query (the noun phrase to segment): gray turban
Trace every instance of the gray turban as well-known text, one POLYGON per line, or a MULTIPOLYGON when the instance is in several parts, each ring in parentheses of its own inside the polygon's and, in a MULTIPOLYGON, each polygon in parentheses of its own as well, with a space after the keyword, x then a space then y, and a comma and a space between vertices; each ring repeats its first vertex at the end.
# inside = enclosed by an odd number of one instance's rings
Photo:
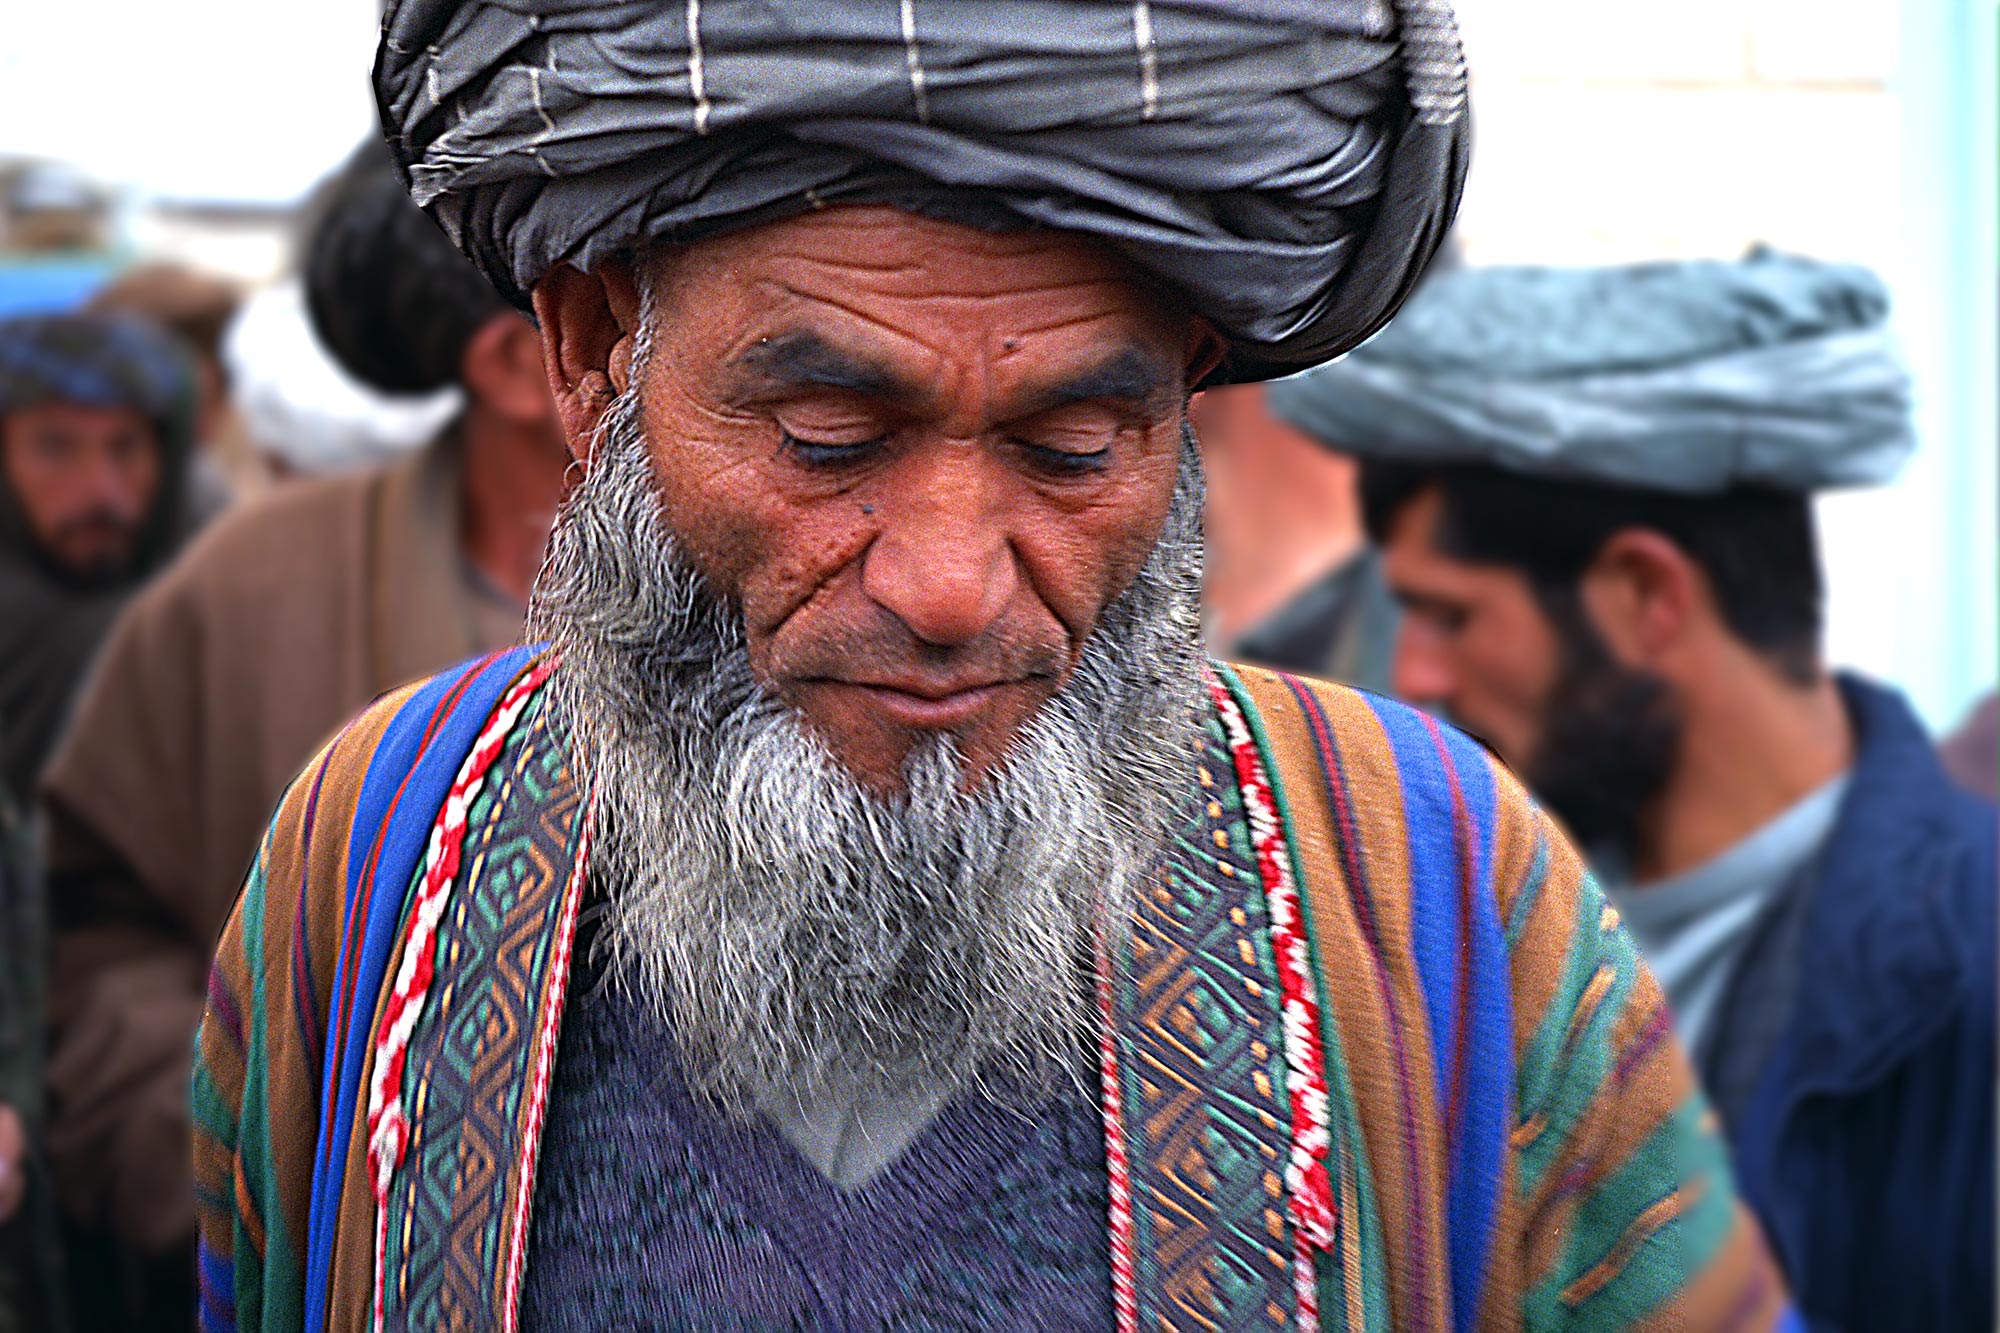
POLYGON ((1469 152, 1463 63, 1448 0, 501 0, 390 0, 373 78, 383 127, 413 193, 501 292, 519 304, 547 270, 564 261, 585 269, 651 244, 675 244, 837 203, 875 202, 992 228, 1042 226, 1097 236, 1175 290, 1231 343, 1220 379, 1261 379, 1324 362, 1379 328, 1412 288, 1453 218, 1469 152))
POLYGON ((1687 262, 1596 269, 1470 268, 1436 275, 1383 332, 1335 363, 1269 387, 1272 413, 1340 451, 1416 464, 1482 463, 1549 478, 1695 493, 1752 485, 1799 491, 1879 483, 1893 476, 1913 447, 1908 379, 1886 329, 1888 299, 1879 279, 1865 269, 1759 252, 1740 262, 1687 262))

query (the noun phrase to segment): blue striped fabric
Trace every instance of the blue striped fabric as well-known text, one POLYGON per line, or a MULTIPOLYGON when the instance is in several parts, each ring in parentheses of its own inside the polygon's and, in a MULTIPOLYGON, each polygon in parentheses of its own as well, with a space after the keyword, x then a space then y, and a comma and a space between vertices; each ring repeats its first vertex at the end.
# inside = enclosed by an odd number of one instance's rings
POLYGON ((361 1073, 370 1041, 375 1005, 402 920, 406 893, 423 855, 435 817, 479 731, 503 695, 539 649, 524 646, 440 673, 413 696, 393 720, 371 759, 350 834, 346 892, 347 933, 336 966, 324 1059, 321 1106, 333 1109, 321 1118, 309 1208, 305 1313, 308 1329, 316 1333, 325 1325, 335 1229, 347 1149, 361 1097, 361 1073), (344 1012, 342 999, 354 1001, 344 1012))
POLYGON ((1491 762, 1474 741, 1412 708, 1366 695, 1390 743, 1400 773, 1411 880, 1420 892, 1412 907, 1412 941, 1425 994, 1436 1059, 1438 1102, 1450 1127, 1447 1214, 1455 1329, 1471 1330, 1478 1316, 1498 1198, 1500 1170, 1513 1094, 1513 1068, 1489 1053, 1512 1050, 1512 1009, 1492 873, 1496 794, 1491 762), (1490 1058, 1466 1059, 1463 1052, 1486 1052, 1490 1058))
POLYGON ((199 1300, 199 1327, 206 1333, 232 1333, 236 1326, 235 1311, 235 1270, 231 1256, 216 1254, 204 1240, 198 1242, 197 1255, 200 1295, 199 1300))

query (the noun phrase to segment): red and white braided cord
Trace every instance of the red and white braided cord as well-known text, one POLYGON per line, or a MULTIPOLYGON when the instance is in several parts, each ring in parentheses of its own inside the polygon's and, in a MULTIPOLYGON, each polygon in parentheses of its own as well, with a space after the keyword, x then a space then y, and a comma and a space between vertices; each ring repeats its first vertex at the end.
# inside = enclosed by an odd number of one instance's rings
POLYGON ((536 1163, 546 1111, 573 950, 577 917, 586 876, 593 830, 595 803, 593 799, 583 814, 576 853, 559 912, 550 965, 544 983, 543 1015, 536 1036, 526 1118, 517 1163, 518 1190, 513 1204, 501 1301, 502 1333, 516 1333, 519 1321, 519 1296, 524 1268, 536 1163))
POLYGON ((1282 1010, 1292 1134, 1286 1172, 1290 1219, 1294 1232, 1294 1273, 1298 1328, 1309 1333, 1320 1326, 1315 1253, 1334 1249, 1337 1218, 1331 1176, 1325 1163, 1332 1141, 1317 991, 1301 903, 1272 789, 1251 730, 1234 698, 1220 681, 1211 678, 1208 685, 1226 731, 1271 920, 1271 934, 1281 982, 1282 1010))
POLYGON ((378 1332, 384 1324, 389 1188, 408 1145, 410 1130, 402 1100, 402 1083, 409 1043, 433 979, 437 931, 461 865, 468 814, 520 713, 554 667, 553 660, 545 657, 510 688, 479 734, 451 788, 432 831, 426 851, 423 876, 407 919, 403 957, 374 1036, 367 1119, 368 1164, 376 1214, 373 1326, 378 1332))
POLYGON ((1114 1300, 1119 1333, 1138 1333, 1138 1321, 1134 1249, 1134 1221, 1117 1052, 1115 1006, 1110 957, 1102 939, 1097 950, 1098 995, 1103 1021, 1100 1034, 1101 1076, 1109 1189, 1110 1245, 1114 1300))

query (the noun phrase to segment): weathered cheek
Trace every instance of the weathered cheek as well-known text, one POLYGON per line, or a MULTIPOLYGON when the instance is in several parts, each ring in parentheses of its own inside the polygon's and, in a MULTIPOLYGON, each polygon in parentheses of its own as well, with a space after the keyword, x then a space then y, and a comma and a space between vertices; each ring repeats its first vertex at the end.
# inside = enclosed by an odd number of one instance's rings
POLYGON ((746 630, 760 661, 773 635, 777 634, 800 613, 841 596, 844 590, 859 598, 859 561, 870 540, 873 529, 855 518, 827 512, 829 505, 804 510, 786 506, 763 533, 756 565, 747 569, 740 585, 746 630))
POLYGON ((718 592, 740 604, 754 660, 764 664, 771 654, 771 638, 802 608, 827 594, 865 549, 873 529, 863 505, 837 494, 802 495, 772 451, 762 424, 672 393, 661 393, 648 408, 647 425, 668 528, 691 561, 718 592))
POLYGON ((723 591, 735 595, 746 571, 760 558, 760 546, 772 525, 770 488, 765 484, 763 463, 748 444, 741 424, 670 392, 649 401, 646 417, 647 440, 659 486, 666 526, 698 569, 723 591))
POLYGON ((748 566, 759 557, 758 547, 770 526, 769 505, 758 483, 758 469, 747 462, 695 455, 662 468, 661 495, 666 526, 704 575, 732 592, 748 566))
POLYGON ((1060 573, 1054 578, 1071 610, 1057 607, 1064 620, 1075 626, 1073 615, 1080 613, 1093 625, 1104 609, 1130 586, 1158 543, 1168 517, 1178 462, 1164 467, 1155 465, 1136 475, 1116 491, 1052 519, 1049 543, 1065 551, 1060 573))

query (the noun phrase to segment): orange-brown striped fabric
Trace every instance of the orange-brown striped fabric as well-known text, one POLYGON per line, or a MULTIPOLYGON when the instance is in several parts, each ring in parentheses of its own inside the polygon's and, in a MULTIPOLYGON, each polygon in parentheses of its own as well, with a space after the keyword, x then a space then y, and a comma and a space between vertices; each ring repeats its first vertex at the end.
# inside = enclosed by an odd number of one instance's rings
MULTIPOLYGON (((322 751, 287 791, 221 939, 198 1043, 194 1090, 194 1163, 206 1303, 217 1305, 227 1296, 232 1309, 204 1308, 204 1327, 303 1328, 306 1321, 301 1305, 308 1204, 316 1154, 326 1021, 333 995, 333 966, 346 924, 342 896, 329 888, 346 883, 350 828, 367 767, 389 722, 417 688, 413 685, 384 697, 322 751), (236 1310, 256 1310, 258 1318, 238 1324, 236 1310)), ((342 1305, 366 1313, 372 1255, 346 1256, 335 1273, 334 1290, 342 1305)), ((344 1217, 342 1230, 366 1231, 373 1214, 344 1217)), ((359 1211, 369 1198, 364 1188, 343 1212, 359 1211)))
MULTIPOLYGON (((1391 732, 1409 725, 1409 709, 1353 690, 1240 667, 1235 674, 1254 705, 1281 784, 1333 1030, 1349 1067, 1386 1248, 1395 1328, 1774 1328, 1789 1309, 1782 1283, 1749 1214, 1737 1199, 1725 1148, 1670 1027, 1661 994, 1575 852, 1509 773, 1461 738, 1438 752, 1459 766, 1451 785, 1485 783, 1492 805, 1480 828, 1438 817, 1391 732), (1501 932, 1514 1064, 1495 1208, 1473 1310, 1454 1309, 1450 1233, 1455 1145, 1450 1071, 1444 1070, 1419 968, 1412 860, 1420 851, 1430 865, 1451 860, 1476 869, 1501 932), (1482 846, 1439 852, 1439 829, 1482 846)), ((1459 949, 1477 948, 1472 932, 1460 933, 1459 949)))

